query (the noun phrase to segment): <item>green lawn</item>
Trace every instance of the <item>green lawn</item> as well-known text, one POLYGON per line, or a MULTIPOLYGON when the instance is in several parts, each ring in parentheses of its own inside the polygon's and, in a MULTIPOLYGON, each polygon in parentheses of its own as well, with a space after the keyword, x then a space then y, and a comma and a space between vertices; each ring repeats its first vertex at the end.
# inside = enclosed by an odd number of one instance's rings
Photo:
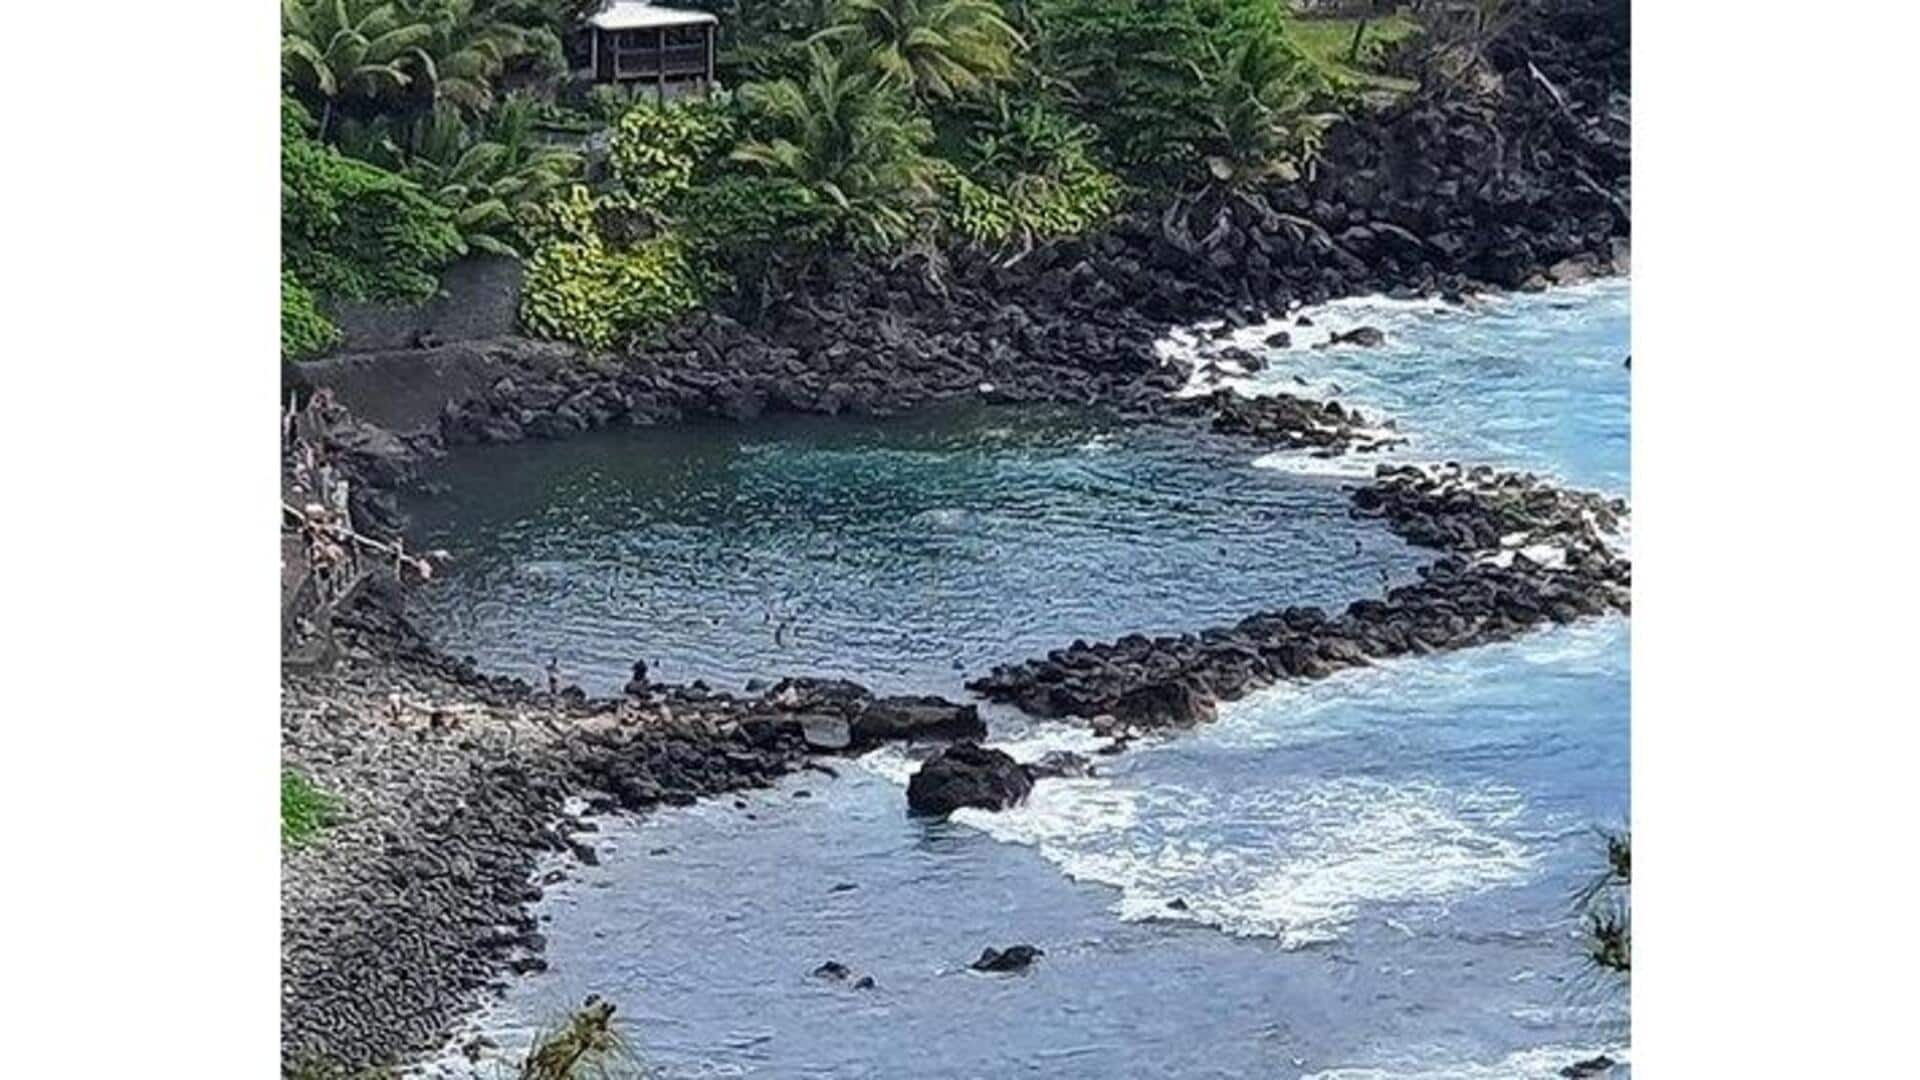
POLYGON ((1368 19, 1356 60, 1349 64, 1355 30, 1360 20, 1352 18, 1294 18, 1291 23, 1293 37, 1316 63, 1337 83, 1396 94, 1407 93, 1417 88, 1417 82, 1384 74, 1377 68, 1388 47, 1421 32, 1417 20, 1404 12, 1368 19))

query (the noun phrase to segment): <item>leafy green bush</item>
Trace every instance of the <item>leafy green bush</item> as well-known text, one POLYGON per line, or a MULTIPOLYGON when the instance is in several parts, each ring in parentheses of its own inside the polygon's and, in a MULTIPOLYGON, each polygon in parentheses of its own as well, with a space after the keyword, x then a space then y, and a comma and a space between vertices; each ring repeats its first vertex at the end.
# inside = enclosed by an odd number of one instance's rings
POLYGON ((312 782, 295 770, 287 769, 281 773, 281 835, 283 846, 300 847, 336 818, 337 810, 334 800, 316 787, 312 782))
POLYGON ((1094 162, 1092 148, 1093 130, 1034 101, 1016 106, 1003 102, 966 148, 962 165, 946 165, 940 170, 942 186, 950 201, 949 220, 954 232, 973 244, 992 247, 1079 234, 1099 226, 1117 210, 1123 193, 1119 180, 1094 162))
POLYGON ((690 191, 697 176, 711 173, 735 141, 737 131, 731 100, 721 94, 705 100, 680 100, 663 105, 637 104, 626 110, 613 129, 609 154, 610 167, 616 183, 642 207, 667 211, 673 199, 690 191))
POLYGON ((711 12, 719 16, 717 71, 720 81, 733 85, 798 76, 806 67, 805 42, 830 21, 835 0, 680 0, 680 4, 711 12))
POLYGON ((282 358, 288 360, 303 360, 317 355, 336 345, 341 337, 338 328, 319 311, 314 295, 292 271, 283 270, 281 285, 281 322, 280 337, 282 358))
POLYGON ((817 247, 830 225, 830 216, 813 190, 786 179, 729 174, 692 189, 681 199, 678 226, 692 249, 724 268, 735 269, 766 257, 790 255, 817 247))
POLYGON ((708 283, 689 257, 682 237, 666 232, 633 243, 614 243, 605 238, 596 216, 595 198, 582 186, 573 187, 564 198, 554 200, 540 217, 537 234, 542 238, 526 268, 521 305, 521 321, 525 329, 538 336, 574 342, 594 348, 608 348, 656 328, 701 304, 708 283))
POLYGON ((415 303, 434 294, 439 270, 464 250, 451 211, 428 198, 414 182, 316 142, 309 134, 304 109, 283 98, 282 169, 282 263, 314 292, 349 299, 415 303))
POLYGON ((1313 108, 1330 90, 1318 68, 1292 44, 1275 13, 1269 12, 1225 43, 1217 41, 1210 46, 1210 62, 1201 70, 1206 94, 1205 128, 1197 145, 1214 180, 1244 187, 1275 175, 1292 181, 1317 157, 1323 133, 1335 117, 1313 108))

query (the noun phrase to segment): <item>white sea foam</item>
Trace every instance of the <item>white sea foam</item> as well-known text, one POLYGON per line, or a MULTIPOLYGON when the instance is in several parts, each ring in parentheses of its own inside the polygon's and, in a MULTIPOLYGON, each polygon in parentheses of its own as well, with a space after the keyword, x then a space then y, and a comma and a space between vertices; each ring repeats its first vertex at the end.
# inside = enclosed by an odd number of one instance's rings
MULTIPOLYGON (((1537 470, 1558 475, 1529 442, 1530 420, 1478 415, 1464 428, 1454 406, 1475 384, 1475 367, 1484 362, 1498 370, 1516 361, 1547 360, 1557 364, 1618 366, 1620 359, 1611 348, 1585 353, 1566 343, 1566 332, 1593 319, 1596 301, 1603 307, 1625 304, 1630 289, 1626 279, 1606 279, 1540 293, 1475 296, 1457 304, 1437 299, 1346 298, 1302 309, 1259 325, 1220 333, 1218 322, 1173 331, 1160 344, 1161 355, 1188 359, 1193 371, 1180 395, 1201 395, 1223 388, 1250 398, 1285 392, 1317 400, 1337 400, 1371 417, 1391 417, 1399 423, 1399 445, 1354 460, 1324 459, 1297 452, 1268 453, 1255 463, 1260 468, 1303 475, 1359 478, 1383 462, 1402 464, 1440 458, 1526 463, 1537 470), (1386 339, 1380 346, 1325 346, 1331 336, 1362 326, 1380 328, 1386 339), (1244 349, 1266 361, 1260 372, 1248 372, 1220 353, 1229 349, 1244 349), (1279 329, 1292 335, 1291 348, 1271 348, 1264 340, 1279 329), (1302 315, 1313 325, 1295 325, 1302 315)), ((1495 373, 1493 386, 1501 393, 1523 395, 1532 391, 1495 373)))
MULTIPOLYGON (((1274 786, 1187 787, 1140 782, 1141 770, 1091 778, 1050 780, 1036 786, 1027 804, 1001 812, 959 810, 952 819, 1006 842, 1031 846, 1071 878, 1116 887, 1115 909, 1124 920, 1191 920, 1237 935, 1273 937, 1290 948, 1339 939, 1372 909, 1387 905, 1414 933, 1458 899, 1531 879, 1549 842, 1525 821, 1527 805, 1517 790, 1490 783, 1455 788, 1429 779, 1338 776, 1274 786)), ((1186 737, 1224 748, 1271 748, 1349 737, 1380 719, 1367 701, 1441 701, 1476 686, 1484 666, 1465 654, 1350 669, 1311 684, 1281 683, 1224 707, 1217 722, 1186 737)), ((1491 647, 1540 663, 1596 664, 1606 659, 1621 622, 1602 620, 1491 647)), ((1083 727, 1046 722, 998 744, 1018 760, 1031 761, 1052 750, 1092 751, 1100 742, 1083 727)), ((863 756, 861 765, 903 787, 917 766, 917 756, 889 745, 863 756)), ((1137 747, 1128 761, 1156 752, 1137 747)))
MULTIPOLYGON (((1021 762, 1032 762, 1052 751, 1068 751, 1090 755, 1106 742, 1085 728, 1066 724, 1048 723, 1035 726, 1012 737, 990 739, 989 744, 1021 762)), ((905 744, 886 743, 856 759, 861 767, 904 787, 925 756, 924 752, 916 753, 905 744)))
POLYGON ((1109 808, 1101 823, 1149 816, 1152 828, 1108 843, 1059 844, 1014 815, 993 827, 1032 843, 1073 877, 1120 887, 1119 913, 1128 920, 1177 917, 1215 926, 1234 935, 1274 937, 1289 948, 1340 938, 1367 904, 1444 903, 1525 876, 1531 864, 1521 843, 1495 830, 1517 817, 1523 805, 1515 793, 1494 789, 1463 793, 1425 782, 1390 783, 1369 778, 1345 777, 1311 783, 1289 791, 1255 790, 1225 794, 1169 788, 1147 789, 1126 800, 1125 814, 1109 808), (1186 908, 1176 912, 1167 905, 1177 900, 1186 908))
POLYGON ((1516 556, 1521 556, 1538 565, 1551 568, 1563 567, 1566 562, 1566 549, 1558 544, 1537 543, 1515 548, 1508 548, 1482 558, 1485 563, 1504 568, 1512 565, 1516 556))
POLYGON ((887 743, 861 756, 856 762, 859 766, 901 786, 905 786, 920 763, 919 759, 910 755, 901 744, 887 743))
POLYGON ((1613 650, 1628 624, 1624 616, 1611 615, 1538 630, 1513 641, 1487 644, 1472 650, 1436 656, 1409 655, 1376 661, 1371 666, 1345 669, 1309 683, 1281 681, 1221 707, 1217 721, 1205 729, 1204 737, 1216 746, 1254 750, 1304 746, 1373 729, 1403 702, 1426 702, 1437 708, 1483 684, 1488 668, 1517 661, 1533 666, 1589 671, 1621 662, 1613 650))
POLYGON ((1433 1064, 1431 1060, 1386 1066, 1340 1067, 1307 1074, 1301 1080, 1558 1080, 1563 1069, 1574 1063, 1605 1055, 1621 1066, 1630 1064, 1630 1049, 1623 1045, 1599 1046, 1556 1045, 1523 1049, 1492 1062, 1460 1061, 1433 1064))
MULTIPOLYGON (((1032 847, 1074 879, 1118 888, 1117 910, 1123 920, 1176 919, 1211 925, 1234 935, 1274 937, 1289 948, 1338 939, 1369 904, 1445 904, 1452 900, 1527 877, 1534 861, 1509 828, 1525 808, 1517 792, 1491 786, 1463 792, 1423 781, 1395 782, 1348 776, 1308 783, 1283 791, 1257 788, 1224 792, 1163 785, 1138 786, 1125 777, 1047 780, 1020 807, 998 812, 959 810, 951 818, 1001 840, 1032 847)), ((1009 748, 1024 761, 1049 749, 1084 749, 1087 738, 1076 729, 1053 724, 1009 748)), ((903 785, 912 773, 914 759, 891 747, 863 756, 862 765, 903 785)))
POLYGON ((1398 463, 1399 458, 1377 453, 1363 455, 1345 454, 1328 457, 1304 451, 1273 451, 1255 459, 1252 463, 1253 467, 1307 476, 1323 476, 1360 479, 1373 477, 1379 464, 1398 463))

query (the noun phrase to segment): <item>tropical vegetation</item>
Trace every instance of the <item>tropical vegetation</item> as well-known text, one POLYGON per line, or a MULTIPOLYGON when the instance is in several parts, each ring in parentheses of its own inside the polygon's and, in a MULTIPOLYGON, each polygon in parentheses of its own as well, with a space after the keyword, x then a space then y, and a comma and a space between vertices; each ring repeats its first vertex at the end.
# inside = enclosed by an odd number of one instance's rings
POLYGON ((447 263, 473 253, 520 259, 526 268, 521 322, 530 333, 618 349, 694 308, 729 297, 768 305, 835 251, 884 260, 915 253, 939 262, 964 249, 1010 260, 1039 242, 1094 231, 1132 200, 1287 183, 1310 173, 1326 129, 1352 101, 1341 65, 1376 62, 1362 25, 1336 65, 1327 28, 1304 34, 1272 0, 682 0, 721 16, 720 91, 705 100, 662 103, 569 74, 568 36, 594 0, 283 0, 283 356, 294 360, 330 349, 340 336, 325 315, 340 300, 411 303, 432 295, 447 263))
POLYGON ((832 40, 850 45, 862 64, 915 96, 946 99, 979 94, 1013 74, 1017 50, 1025 45, 996 0, 839 0, 833 10, 833 25, 816 35, 814 40, 832 40))

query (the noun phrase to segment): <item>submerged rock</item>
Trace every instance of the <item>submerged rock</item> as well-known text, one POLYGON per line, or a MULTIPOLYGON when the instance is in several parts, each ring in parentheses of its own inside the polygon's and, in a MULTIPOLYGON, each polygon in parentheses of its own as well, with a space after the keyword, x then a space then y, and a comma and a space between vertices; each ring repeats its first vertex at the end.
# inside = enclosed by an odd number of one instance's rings
POLYGON ((1026 944, 1016 944, 1002 950, 991 947, 985 948, 979 958, 969 966, 974 970, 986 972, 1014 972, 1027 970, 1039 956, 1044 955, 1044 951, 1034 946, 1026 944))
POLYGON ((1025 766, 1029 776, 1036 780, 1044 778, 1081 778, 1094 776, 1094 764, 1083 755, 1070 751, 1052 751, 1025 766))
POLYGON ((1385 333, 1378 328, 1370 326, 1360 326, 1347 331, 1333 333, 1327 341, 1326 345, 1352 345, 1364 347, 1376 347, 1385 343, 1385 333))
POLYGON ((869 974, 862 974, 855 978, 853 969, 837 960, 828 960, 817 967, 810 973, 813 977, 836 982, 846 982, 851 980, 851 988, 858 990, 874 989, 876 985, 875 979, 869 974))
POLYGON ((944 816, 961 807, 975 807, 998 811, 1022 802, 1030 793, 1033 782, 1026 769, 1005 753, 970 742, 962 742, 946 748, 922 765, 910 779, 907 792, 910 811, 918 816, 944 816))

